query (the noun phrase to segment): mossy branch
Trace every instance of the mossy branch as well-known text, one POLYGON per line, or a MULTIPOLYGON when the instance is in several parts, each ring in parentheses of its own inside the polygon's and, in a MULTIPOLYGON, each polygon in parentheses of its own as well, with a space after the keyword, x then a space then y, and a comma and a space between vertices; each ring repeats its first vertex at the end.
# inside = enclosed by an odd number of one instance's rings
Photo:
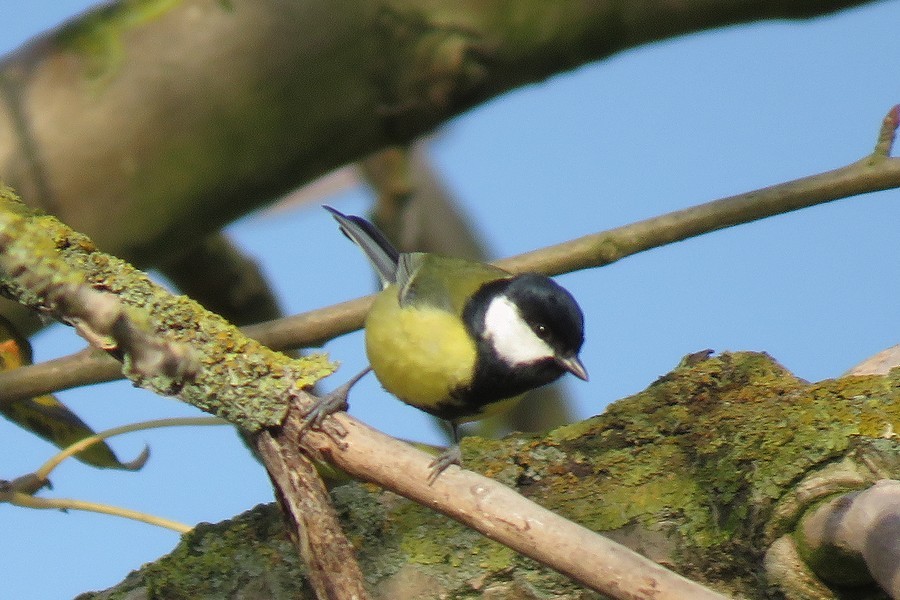
POLYGON ((274 439, 284 447, 298 438, 305 454, 322 457, 360 481, 368 481, 448 516, 494 540, 565 575, 591 589, 617 599, 638 600, 652 597, 656 600, 724 600, 724 596, 665 568, 632 550, 542 507, 495 480, 453 465, 430 483, 433 456, 369 427, 345 413, 338 413, 328 418, 343 435, 337 440, 335 435, 317 430, 304 430, 304 412, 292 409, 274 439))
MULTIPOLYGON (((782 542, 795 539, 802 517, 835 495, 868 489, 876 480, 900 478, 900 441, 893 432, 900 430, 900 370, 885 376, 846 377, 809 384, 764 354, 740 352, 712 356, 693 354, 641 392, 611 404, 601 415, 539 435, 512 435, 500 440, 469 437, 462 442, 466 465, 509 485, 548 509, 642 549, 659 562, 735 598, 758 599, 781 597, 774 587, 781 587, 785 598, 845 598, 853 582, 831 567, 832 590, 806 595, 783 585, 816 579, 802 560, 774 552, 782 542)), ((407 503, 379 486, 347 483, 331 493, 370 584, 385 597, 583 598, 582 587, 434 512, 429 505, 407 503)), ((266 526, 277 512, 260 507, 234 520, 199 529, 186 538, 173 553, 122 584, 117 591, 157 587, 173 581, 192 598, 198 590, 221 589, 220 566, 224 560, 235 567, 226 574, 236 590, 248 589, 274 597, 308 598, 302 591, 278 595, 291 581, 302 587, 306 572, 288 564, 262 581, 256 576, 273 555, 285 555, 283 529, 266 526)), ((370 477, 416 478, 426 466, 406 475, 407 454, 394 455, 390 445, 370 477)), ((493 507, 492 488, 438 489, 437 497, 461 495, 463 508, 473 497, 482 500, 470 517, 475 520, 493 507)), ((881 599, 884 595, 872 585, 852 590, 854 598, 881 599)), ((508 511, 503 514, 510 530, 523 513, 508 511)), ((365 450, 346 437, 348 455, 365 450)), ((578 549, 574 561, 589 556, 578 549)))
POLYGON ((0 271, 0 291, 23 304, 72 325, 94 345, 120 361, 119 372, 139 386, 163 395, 172 395, 250 431, 280 424, 287 410, 287 401, 293 389, 310 386, 334 369, 321 354, 295 360, 251 340, 220 317, 186 297, 176 297, 121 259, 99 252, 88 238, 74 232, 53 217, 32 215, 8 190, 0 190, 0 271))
MULTIPOLYGON (((122 372, 137 385, 164 395, 171 395, 221 417, 252 433, 268 428, 278 430, 292 400, 334 369, 322 355, 294 360, 245 337, 235 327, 188 298, 174 296, 123 261, 97 251, 92 242, 51 217, 32 214, 4 188, 0 200, 0 290, 17 301, 76 327, 92 344, 122 360, 122 372)), ((352 562, 352 547, 342 533, 335 517, 328 520, 328 494, 306 494, 306 488, 282 488, 280 479, 272 478, 280 494, 294 502, 324 505, 312 534, 325 532, 333 553, 342 547, 345 561, 352 562)), ((46 500, 11 490, 7 501, 26 506, 49 508, 69 507, 140 518, 139 513, 73 500, 46 500)), ((309 529, 297 522, 295 544, 301 552, 312 544, 309 529)), ((329 597, 329 580, 312 580, 320 597, 329 597)), ((267 467, 272 474, 283 464, 275 461, 267 467)), ((346 579, 354 576, 346 567, 340 572, 346 579)), ((357 566, 357 584, 362 590, 362 578, 357 566)), ((183 532, 185 525, 166 523, 183 532)), ((42 483, 36 475, 25 483, 42 483)))

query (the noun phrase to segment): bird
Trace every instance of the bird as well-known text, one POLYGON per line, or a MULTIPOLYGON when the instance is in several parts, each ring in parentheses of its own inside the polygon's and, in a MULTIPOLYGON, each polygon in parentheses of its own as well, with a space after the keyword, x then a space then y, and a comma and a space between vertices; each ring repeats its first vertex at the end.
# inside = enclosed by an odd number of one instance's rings
POLYGON ((574 296, 552 279, 539 273, 514 274, 486 263, 422 252, 399 252, 373 224, 359 216, 346 215, 329 206, 323 206, 337 222, 342 232, 360 247, 373 266, 383 285, 365 319, 365 349, 371 366, 308 411, 307 422, 321 423, 323 416, 347 408, 347 394, 354 383, 371 369, 383 388, 407 404, 450 423, 454 444, 431 463, 430 484, 450 465, 461 465, 459 424, 493 415, 512 406, 523 393, 554 381, 567 372, 587 382, 588 372, 578 356, 584 342, 584 315, 574 296))

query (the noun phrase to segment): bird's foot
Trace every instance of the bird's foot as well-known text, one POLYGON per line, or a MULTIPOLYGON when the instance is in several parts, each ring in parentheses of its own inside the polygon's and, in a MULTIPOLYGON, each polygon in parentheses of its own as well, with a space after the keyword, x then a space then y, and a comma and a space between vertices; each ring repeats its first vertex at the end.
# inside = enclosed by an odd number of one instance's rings
POLYGON ((367 368, 333 391, 318 398, 311 408, 303 415, 301 424, 298 432, 301 436, 307 429, 316 429, 323 432, 336 441, 345 436, 347 431, 338 423, 324 420, 329 416, 337 412, 346 411, 349 407, 348 398, 351 388, 371 370, 371 366, 367 368))
POLYGON ((433 459, 429 465, 431 472, 428 479, 428 484, 432 485, 441 473, 446 470, 449 466, 454 465, 461 466, 461 450, 459 444, 455 443, 444 451, 444 452, 433 459))

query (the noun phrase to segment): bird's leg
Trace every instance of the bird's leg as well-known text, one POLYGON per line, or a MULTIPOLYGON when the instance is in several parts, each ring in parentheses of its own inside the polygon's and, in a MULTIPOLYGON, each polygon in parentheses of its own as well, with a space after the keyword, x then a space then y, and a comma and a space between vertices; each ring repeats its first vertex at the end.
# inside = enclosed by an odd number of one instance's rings
POLYGON ((453 444, 449 447, 441 454, 433 459, 429 465, 431 472, 428 479, 429 485, 433 484, 439 475, 451 465, 461 466, 461 450, 459 440, 459 431, 457 422, 450 422, 453 438, 453 444))
MULTIPOLYGON (((330 435, 332 432, 326 431, 323 427, 324 419, 334 413, 345 410, 349 407, 348 400, 349 391, 358 381, 373 369, 369 366, 333 391, 318 398, 310 410, 303 416, 303 420, 299 430, 300 435, 309 428, 319 429, 330 435)), ((338 437, 344 437, 337 431, 338 437)))

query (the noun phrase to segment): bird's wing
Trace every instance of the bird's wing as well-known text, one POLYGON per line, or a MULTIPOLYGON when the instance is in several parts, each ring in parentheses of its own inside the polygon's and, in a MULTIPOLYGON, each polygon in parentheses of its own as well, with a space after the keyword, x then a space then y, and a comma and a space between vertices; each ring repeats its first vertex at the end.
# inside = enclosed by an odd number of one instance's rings
POLYGON ((461 315, 467 301, 485 283, 499 279, 511 277, 509 273, 494 266, 462 259, 438 256, 426 253, 405 253, 400 255, 397 273, 397 283, 399 290, 399 303, 403 306, 425 305, 438 308, 461 315))

